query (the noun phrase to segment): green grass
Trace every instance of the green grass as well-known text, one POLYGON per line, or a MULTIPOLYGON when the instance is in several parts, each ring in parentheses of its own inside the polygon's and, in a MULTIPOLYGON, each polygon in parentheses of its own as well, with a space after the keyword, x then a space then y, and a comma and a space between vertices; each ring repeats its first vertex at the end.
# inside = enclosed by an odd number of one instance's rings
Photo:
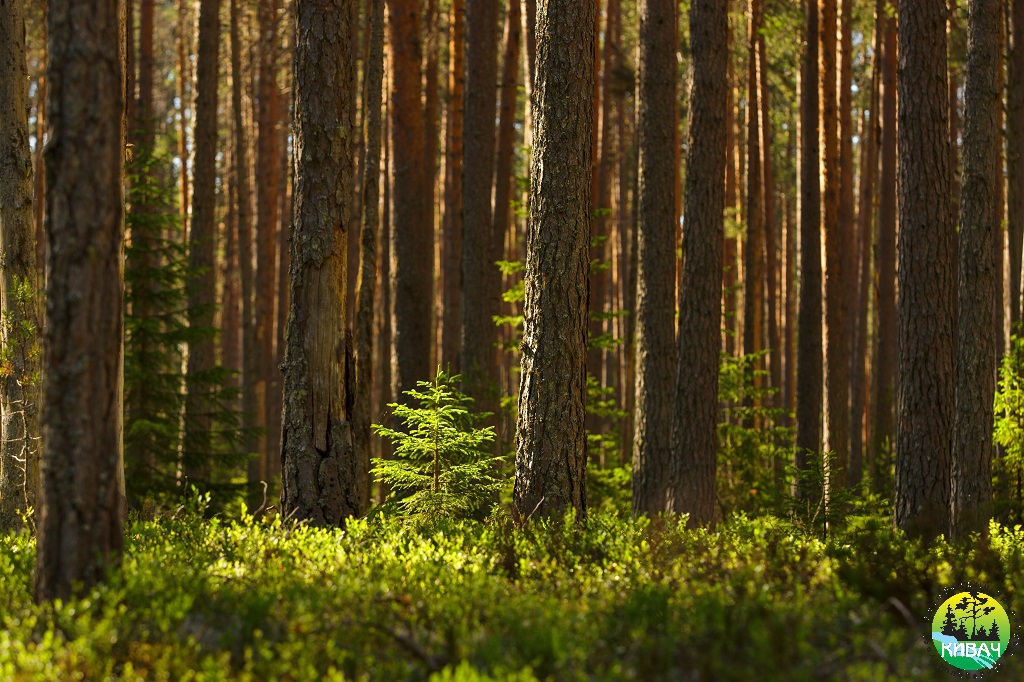
MULTIPOLYGON (((967 580, 999 595, 1005 607, 1024 615, 1024 532, 994 527, 992 538, 956 548, 941 542, 928 548, 895 535, 884 521, 864 520, 837 538, 823 542, 778 519, 737 517, 716 532, 688 531, 661 520, 652 524, 598 515, 584 527, 537 524, 525 531, 512 530, 506 521, 466 522, 421 533, 390 520, 353 522, 345 532, 247 520, 206 519, 184 510, 169 518, 131 523, 123 565, 105 585, 72 602, 39 607, 29 597, 35 540, 26 534, 0 536, 0 679, 5 680, 261 680, 680 680, 947 679, 928 638, 928 617, 943 588, 967 580)), ((1005 658, 1005 679, 1022 679, 1024 654, 1005 658)))

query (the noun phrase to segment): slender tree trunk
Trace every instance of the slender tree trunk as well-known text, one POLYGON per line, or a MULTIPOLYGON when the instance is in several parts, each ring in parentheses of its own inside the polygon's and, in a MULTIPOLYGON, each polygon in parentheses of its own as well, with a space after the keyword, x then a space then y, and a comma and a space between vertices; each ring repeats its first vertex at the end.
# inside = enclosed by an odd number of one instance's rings
POLYGON ((101 580, 108 566, 119 562, 124 542, 121 387, 123 380, 123 220, 122 185, 125 135, 124 0, 52 0, 49 9, 48 115, 53 136, 46 148, 48 269, 43 355, 43 396, 41 410, 43 444, 43 485, 36 554, 35 596, 37 600, 65 599, 101 580))
MULTIPOLYGON (((37 77, 36 100, 36 144, 34 152, 34 189, 33 200, 37 278, 39 290, 44 286, 45 270, 45 249, 44 220, 45 194, 45 174, 43 150, 47 132, 46 104, 47 94, 47 79, 44 67, 37 77)), ((47 26, 48 0, 39 0, 42 14, 41 37, 41 51, 40 64, 47 63, 47 26)), ((41 312, 42 301, 40 297, 38 304, 41 312)))
POLYGON ((996 370, 996 340, 994 294, 996 283, 994 238, 998 231, 994 222, 996 193, 995 172, 999 146, 996 112, 1000 98, 997 83, 999 32, 1002 4, 997 0, 971 0, 969 5, 968 56, 965 80, 964 169, 962 181, 960 220, 958 335, 956 362, 956 394, 951 471, 951 533, 986 532, 991 513, 992 488, 991 473, 993 405, 996 370))
MULTIPOLYGON (((438 215, 436 182, 439 168, 439 146, 440 114, 439 55, 438 0, 427 0, 424 4, 425 14, 424 95, 424 134, 423 195, 426 201, 424 217, 431 241, 431 276, 433 280, 435 264, 433 255, 438 247, 436 228, 438 215)), ((431 332, 427 340, 430 368, 437 367, 440 358, 436 295, 431 295, 427 300, 431 309, 430 314, 431 332)), ((431 291, 435 293, 433 285, 431 291)))
MULTIPOLYGON (((723 351, 732 355, 737 354, 738 340, 735 335, 738 297, 736 290, 739 279, 739 264, 737 258, 736 237, 732 234, 733 230, 730 228, 726 230, 723 249, 723 313, 724 317, 723 332, 724 341, 723 351)), ((730 57, 727 61, 726 114, 727 118, 726 135, 725 201, 727 224, 736 222, 737 176, 734 160, 736 152, 736 136, 734 132, 733 113, 735 107, 733 93, 733 61, 730 57)), ((727 42, 732 45, 732 30, 730 25, 727 29, 727 42)))
POLYGON ((895 526, 915 535, 935 536, 948 530, 950 490, 950 458, 954 405, 954 330, 953 311, 956 304, 956 283, 953 266, 955 228, 950 196, 951 154, 948 137, 946 74, 945 6, 923 0, 899 0, 899 112, 898 135, 899 161, 899 215, 900 235, 898 255, 899 317, 898 404, 897 409, 895 526))
POLYGON ((38 284, 32 199, 33 183, 28 121, 28 82, 25 35, 25 9, 23 0, 12 0, 0 4, 0 129, 0 208, 0 308, 3 314, 0 327, 5 366, 0 382, 0 407, 3 411, 0 432, 0 530, 20 526, 22 513, 36 505, 39 471, 38 374, 39 370, 38 347, 39 320, 37 316, 38 284))
MULTIPOLYGON (((360 266, 355 331, 356 357, 355 396, 353 402, 353 424, 357 463, 363 481, 368 483, 368 475, 372 441, 371 425, 373 410, 371 399, 374 331, 374 307, 377 275, 381 138, 381 113, 383 76, 384 10, 385 0, 370 0, 370 18, 369 22, 370 42, 369 57, 365 67, 364 105, 366 109, 365 153, 363 187, 363 222, 360 234, 360 266)), ((368 487, 360 497, 364 506, 370 500, 368 487)))
POLYGON ((874 376, 874 430, 871 475, 874 492, 882 492, 882 485, 888 481, 889 471, 880 472, 880 465, 891 460, 883 459, 883 454, 895 450, 895 420, 897 340, 897 327, 895 285, 896 234, 897 108, 897 69, 895 0, 884 0, 887 4, 882 55, 881 82, 881 153, 878 239, 876 268, 877 276, 877 306, 878 314, 876 366, 874 376))
POLYGON ((360 515, 366 507, 366 473, 353 449, 350 418, 353 410, 349 370, 352 341, 346 337, 346 230, 353 205, 355 116, 356 62, 350 31, 357 20, 356 3, 340 0, 297 0, 294 70, 295 108, 294 130, 295 150, 294 207, 291 244, 290 307, 284 367, 285 389, 282 448, 283 474, 282 513, 320 525, 338 525, 351 516, 360 515))
MULTIPOLYGON (((388 98, 383 98, 382 133, 383 159, 381 173, 382 194, 380 227, 381 231, 378 272, 380 295, 378 299, 377 352, 377 374, 379 387, 377 406, 378 419, 383 421, 394 399, 392 377, 393 344, 391 302, 392 295, 390 270, 391 266, 391 138, 390 123, 392 119, 388 98)), ((382 91, 387 92, 391 89, 390 76, 392 62, 390 49, 386 42, 385 49, 382 91)), ((390 454, 388 440, 379 439, 379 457, 387 459, 390 454)), ((386 499, 388 491, 384 483, 379 483, 377 491, 378 504, 386 499)))
MULTIPOLYGON (((772 132, 769 97, 768 68, 766 49, 766 39, 762 30, 757 35, 757 63, 759 115, 758 129, 760 134, 761 170, 764 239, 765 243, 765 294, 768 349, 770 349, 769 362, 771 385, 774 389, 781 389, 782 381, 781 367, 783 355, 779 330, 777 297, 776 216, 774 193, 774 179, 772 149, 772 132)), ((782 461, 778 458, 775 463, 777 478, 782 478, 782 461)), ((776 404, 778 396, 769 396, 768 404, 776 404)), ((764 24, 764 8, 762 4, 760 22, 764 24)))
POLYGON ((1017 326, 1021 318, 1021 297, 1022 249, 1024 245, 1024 0, 1009 0, 1008 5, 1010 13, 1010 38, 1007 87, 1007 147, 1008 197, 1009 285, 1010 295, 1008 305, 1010 316, 1011 333, 1019 334, 1017 326))
POLYGON ((155 135, 154 118, 154 0, 140 0, 138 79, 138 95, 135 126, 138 133, 140 146, 151 150, 153 146, 153 139, 155 135))
POLYGON ((680 296, 680 314, 673 428, 673 457, 670 465, 667 510, 689 514, 688 526, 714 526, 716 514, 716 479, 720 310, 723 230, 726 118, 727 26, 727 4, 713 0, 693 0, 690 11, 690 28, 693 74, 687 154, 683 280, 680 296))
POLYGON ((445 207, 443 227, 443 271, 441 363, 455 372, 459 371, 458 357, 461 328, 463 218, 462 207, 463 116, 465 72, 464 60, 465 42, 465 13, 464 0, 452 0, 449 30, 449 73, 447 123, 445 154, 445 207))
POLYGON ((665 426, 672 422, 673 376, 675 349, 675 253, 674 194, 674 156, 665 152, 675 141, 673 109, 676 105, 675 12, 672 0, 643 0, 640 4, 640 46, 638 104, 639 179, 637 238, 638 261, 634 341, 635 366, 632 513, 654 515, 666 509, 666 493, 672 456, 671 431, 665 426))
MULTIPOLYGON (((215 286, 216 216, 217 95, 219 47, 219 14, 220 0, 202 0, 200 4, 197 68, 195 183, 192 208, 192 221, 189 233, 189 265, 194 274, 188 285, 188 319, 190 330, 214 327, 215 286)), ((212 336, 203 335, 189 343, 187 367, 187 387, 183 466, 185 474, 192 482, 208 481, 212 444, 210 412, 213 406, 212 387, 207 373, 216 366, 215 342, 212 336)))
POLYGON ((588 323, 589 241, 591 196, 594 54, 595 4, 558 0, 539 0, 537 15, 537 68, 534 96, 534 147, 525 282, 523 357, 516 442, 516 471, 513 501, 517 520, 525 522, 534 515, 556 517, 573 508, 579 520, 585 517, 587 441, 584 425, 588 323))
MULTIPOLYGON (((746 227, 744 297, 744 354, 752 354, 764 350, 766 257, 765 220, 761 166, 761 152, 759 123, 760 107, 758 103, 757 44, 763 21, 763 3, 759 0, 748 0, 749 15, 747 57, 747 126, 746 227)), ((756 386, 761 384, 760 376, 755 376, 756 386)), ((762 367, 764 362, 758 362, 757 366, 762 367)))
POLYGON ((498 271, 494 264, 501 256, 502 236, 493 232, 491 205, 495 160, 495 130, 497 74, 497 3, 492 0, 466 0, 467 47, 463 160, 463 289, 460 363, 468 391, 485 411, 493 411, 496 403, 498 381, 497 330, 492 319, 498 310, 498 271))
POLYGON ((393 71, 391 98, 393 171, 392 202, 392 301, 394 352, 393 392, 397 399, 406 400, 402 392, 415 388, 416 381, 425 379, 432 373, 429 367, 432 307, 424 301, 432 301, 433 274, 433 236, 429 228, 428 206, 422 192, 422 178, 425 148, 423 121, 419 0, 388 0, 393 71))
MULTIPOLYGON (((805 48, 801 68, 802 91, 800 117, 800 280, 798 324, 796 415, 796 465, 802 471, 809 468, 809 458, 820 452, 821 438, 822 372, 821 219, 821 199, 819 179, 819 149, 818 128, 819 106, 818 81, 818 0, 805 0, 805 48)), ((801 488, 798 492, 806 498, 808 491, 801 488)))
POLYGON ((183 239, 188 233, 188 217, 190 201, 189 178, 190 158, 188 148, 188 108, 187 103, 191 101, 190 83, 192 78, 189 64, 191 27, 189 19, 188 0, 179 0, 178 5, 177 45, 178 57, 178 92, 177 90, 179 112, 178 145, 178 155, 180 162, 180 200, 181 232, 183 239))

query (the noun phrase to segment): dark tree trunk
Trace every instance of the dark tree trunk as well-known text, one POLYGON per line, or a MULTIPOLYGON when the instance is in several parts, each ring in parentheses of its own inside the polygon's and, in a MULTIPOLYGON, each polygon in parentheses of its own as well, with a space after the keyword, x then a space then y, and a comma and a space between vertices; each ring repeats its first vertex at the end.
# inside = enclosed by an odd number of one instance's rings
POLYGON ((351 425, 350 339, 346 338, 347 229, 353 204, 356 76, 352 28, 357 20, 356 4, 345 0, 298 0, 294 60, 294 118, 295 164, 290 281, 290 306, 284 367, 285 389, 282 447, 283 474, 282 514, 319 525, 340 525, 348 517, 361 515, 366 507, 366 471, 353 449, 351 425))
POLYGON ((965 110, 960 221, 958 335, 956 362, 956 399, 951 471, 951 530, 954 535, 986 531, 991 512, 992 489, 991 472, 993 409, 996 369, 995 289, 996 285, 995 234, 996 163, 999 147, 996 113, 1000 98, 996 75, 998 65, 999 33, 1002 6, 999 0, 971 0, 969 5, 968 54, 965 81, 965 110))
MULTIPOLYGON (((384 16, 384 0, 370 0, 370 14, 369 25, 370 39, 363 100, 365 108, 365 146, 362 208, 363 212, 360 236, 360 258, 355 329, 356 357, 355 396, 353 400, 353 423, 357 462, 362 479, 367 482, 372 442, 371 424, 373 412, 371 393, 373 374, 374 308, 376 291, 378 247, 380 167, 381 153, 381 116, 383 72, 384 16)), ((368 493, 362 497, 364 503, 368 502, 368 493)))
POLYGON ((495 132, 497 69, 497 19, 498 3, 493 0, 466 0, 466 72, 463 162, 463 258, 462 262, 463 288, 460 363, 468 391, 485 411, 493 411, 496 404, 498 377, 496 341, 497 329, 492 319, 498 311, 498 271, 494 263, 501 257, 502 236, 493 232, 491 204, 495 162, 495 132))
POLYGON ((897 334, 895 283, 896 234, 897 106, 897 48, 896 21, 894 9, 895 0, 884 0, 887 6, 887 17, 884 21, 884 41, 882 53, 881 85, 882 91, 881 110, 880 179, 878 240, 876 269, 878 324, 876 338, 877 347, 873 394, 874 414, 873 444, 870 469, 874 492, 883 492, 883 485, 889 481, 888 458, 882 457, 895 449, 895 422, 897 334))
POLYGON ((950 490, 950 455, 954 406, 954 328, 953 311, 956 304, 956 282, 953 264, 955 228, 949 190, 951 179, 946 80, 945 5, 925 0, 899 0, 899 73, 898 84, 899 216, 898 281, 899 293, 898 375, 895 520, 897 527, 915 535, 933 537, 948 530, 950 490))
POLYGON ((4 311, 0 327, 6 370, 0 378, 0 404, 2 411, 0 458, 0 529, 20 527, 22 513, 36 504, 39 471, 38 372, 37 336, 39 327, 37 312, 38 288, 32 196, 33 192, 32 161, 29 144, 25 17, 23 0, 0 2, 0 132, 0 210, 0 262, 2 269, 0 280, 0 310, 4 311), (28 298, 18 294, 26 285, 28 298))
MULTIPOLYGON (((765 267, 766 249, 764 223, 765 219, 761 170, 761 150, 760 146, 757 63, 757 42, 763 19, 763 6, 761 0, 749 0, 750 14, 747 49, 747 104, 746 108, 747 126, 746 149, 747 153, 746 200, 746 231, 744 279, 744 354, 752 354, 764 350, 765 310, 765 267)), ((760 385, 760 377, 754 379, 760 385)))
POLYGON ((715 526, 719 344, 721 320, 721 269, 723 241, 724 184, 727 114, 726 110, 727 4, 713 0, 693 0, 690 12, 693 82, 690 103, 690 122, 687 149, 683 280, 680 297, 680 313, 673 435, 673 450, 667 499, 667 510, 689 514, 688 526, 715 526))
POLYGON ((464 0, 452 0, 449 30, 449 72, 445 176, 445 208, 443 225, 442 272, 443 281, 441 350, 438 359, 445 367, 457 372, 459 368, 458 361, 459 343, 461 332, 462 268, 462 247, 463 231, 462 196, 463 115, 465 71, 464 63, 465 49, 465 17, 464 0))
MULTIPOLYGON (((819 106, 818 85, 818 0, 807 0, 805 4, 805 48, 801 68, 802 91, 800 117, 800 280, 798 323, 796 412, 796 463, 799 470, 807 470, 810 458, 821 450, 822 363, 821 198, 819 179, 819 150, 818 127, 819 106)), ((799 493, 805 496, 808 491, 801 489, 799 493)))
POLYGON ((669 470, 672 453, 671 433, 674 359, 675 353, 675 251, 673 246, 676 232, 674 208, 675 182, 674 155, 665 152, 675 143, 674 110, 676 105, 675 14, 673 0, 643 0, 640 4, 640 48, 638 102, 639 178, 637 241, 638 255, 637 289, 635 311, 635 385, 633 459, 633 513, 653 515, 665 510, 669 470))
POLYGON ((587 443, 584 425, 586 379, 592 151, 595 5, 567 0, 539 0, 537 15, 537 67, 534 95, 534 145, 525 281, 523 357, 516 442, 516 471, 513 501, 518 521, 524 522, 534 515, 557 517, 571 507, 580 519, 586 515, 586 478, 587 443))
MULTIPOLYGON (((192 220, 189 232, 189 265, 195 274, 188 284, 188 321, 190 329, 213 328, 214 322, 216 272, 215 267, 216 239, 216 159, 218 143, 217 97, 219 46, 219 16, 220 0, 202 0, 200 6, 197 66, 194 186, 192 201, 192 220)), ((212 449, 211 421, 210 412, 213 406, 212 387, 208 374, 216 365, 215 341, 213 336, 205 335, 189 343, 187 367, 187 389, 183 465, 186 476, 194 482, 208 481, 212 449)))
POLYGON ((37 542, 35 593, 36 600, 65 599, 101 580, 107 567, 120 561, 124 539, 121 387, 123 379, 123 222, 122 183, 124 163, 124 0, 52 0, 49 9, 48 115, 52 134, 46 148, 48 269, 43 357, 42 435, 44 444, 42 497, 37 542))
POLYGON ((425 302, 433 301, 433 241, 428 213, 430 209, 422 191, 422 178, 424 163, 424 116, 422 104, 420 25, 420 0, 389 0, 390 45, 393 67, 391 99, 392 171, 392 202, 391 260, 394 355, 393 393, 398 400, 406 400, 402 392, 415 388, 416 382, 431 375, 430 361, 432 306, 425 302))
POLYGON ((1009 0, 1007 6, 1010 12, 1010 37, 1007 90, 1007 147, 1008 197, 1009 281, 1010 294, 1008 304, 1012 334, 1019 334, 1017 326, 1021 318, 1021 299, 1022 249, 1024 245, 1024 0, 1009 0))

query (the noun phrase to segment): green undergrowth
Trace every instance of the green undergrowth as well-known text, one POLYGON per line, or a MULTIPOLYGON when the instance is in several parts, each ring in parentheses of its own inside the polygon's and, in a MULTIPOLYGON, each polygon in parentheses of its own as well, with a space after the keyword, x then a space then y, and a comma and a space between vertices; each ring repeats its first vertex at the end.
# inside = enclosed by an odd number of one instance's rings
MULTIPOLYGON (((895 535, 882 520, 863 519, 835 539, 820 540, 779 519, 735 517, 714 532, 685 530, 672 520, 634 521, 596 514, 584 526, 536 523, 523 532, 499 517, 415 531, 393 519, 352 522, 344 532, 269 521, 206 519, 194 511, 182 511, 168 518, 130 524, 123 566, 102 586, 71 602, 36 607, 29 594, 35 541, 26 533, 0 536, 0 679, 5 680, 603 680, 678 680, 947 679, 929 642, 926 618, 943 588, 968 580, 999 596, 1007 608, 1024 615, 1024 531, 993 526, 992 537, 957 546, 940 543, 927 547, 895 535)), ((1024 652, 1005 662, 1007 679, 1024 679, 1024 652)))

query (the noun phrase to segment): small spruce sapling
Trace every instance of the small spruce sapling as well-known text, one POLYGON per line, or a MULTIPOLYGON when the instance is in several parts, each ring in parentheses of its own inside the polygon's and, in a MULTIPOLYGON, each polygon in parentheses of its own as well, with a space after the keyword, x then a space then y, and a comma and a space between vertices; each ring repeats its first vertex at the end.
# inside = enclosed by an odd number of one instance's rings
POLYGON ((446 519, 466 518, 495 500, 503 482, 494 475, 502 458, 491 455, 491 445, 495 436, 493 427, 475 427, 490 414, 470 412, 473 400, 457 390, 459 375, 451 376, 439 369, 433 381, 418 382, 418 388, 404 392, 412 399, 410 405, 390 404, 396 418, 404 424, 405 431, 394 430, 378 424, 372 425, 377 434, 391 441, 394 449, 394 459, 374 459, 372 472, 377 479, 387 485, 393 494, 384 506, 394 506, 409 519, 431 524, 446 519))

